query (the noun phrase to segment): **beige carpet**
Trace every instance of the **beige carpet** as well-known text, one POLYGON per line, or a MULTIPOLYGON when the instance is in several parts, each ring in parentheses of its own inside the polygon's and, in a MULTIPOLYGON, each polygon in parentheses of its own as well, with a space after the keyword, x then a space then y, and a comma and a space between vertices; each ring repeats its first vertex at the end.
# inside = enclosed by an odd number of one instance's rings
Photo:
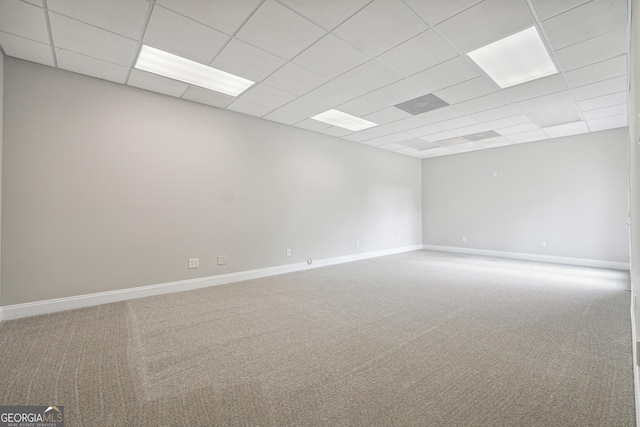
POLYGON ((68 426, 586 426, 635 426, 629 306, 628 273, 419 251, 217 287, 142 299, 0 323, 0 405, 64 405, 68 426))

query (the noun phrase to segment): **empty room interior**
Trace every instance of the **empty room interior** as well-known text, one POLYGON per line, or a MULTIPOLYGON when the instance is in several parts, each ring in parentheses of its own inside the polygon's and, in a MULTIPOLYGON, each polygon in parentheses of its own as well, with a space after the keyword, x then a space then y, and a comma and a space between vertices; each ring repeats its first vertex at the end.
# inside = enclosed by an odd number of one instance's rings
POLYGON ((636 426, 639 390, 636 293, 640 280, 640 90, 634 77, 640 72, 640 2, 633 0, 4 0, 0 1, 0 146, 1 150, 0 307, 0 417, 17 416, 28 407, 54 408, 67 426, 636 426))

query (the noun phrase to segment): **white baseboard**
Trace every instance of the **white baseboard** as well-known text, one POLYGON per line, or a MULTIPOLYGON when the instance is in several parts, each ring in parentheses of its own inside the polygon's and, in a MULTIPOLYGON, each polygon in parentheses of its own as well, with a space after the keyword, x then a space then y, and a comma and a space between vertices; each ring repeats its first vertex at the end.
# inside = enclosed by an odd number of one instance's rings
POLYGON ((389 255, 423 249, 421 245, 403 247, 316 260, 310 265, 305 262, 245 271, 193 279, 112 291, 89 294, 0 307, 0 321, 20 318, 98 305, 163 294, 191 290, 260 278, 337 264, 389 255))
POLYGON ((601 260, 564 257, 534 254, 491 250, 467 248, 432 245, 424 244, 422 249, 437 251, 485 256, 506 258, 542 262, 571 265, 621 270, 630 270, 630 263, 601 260))

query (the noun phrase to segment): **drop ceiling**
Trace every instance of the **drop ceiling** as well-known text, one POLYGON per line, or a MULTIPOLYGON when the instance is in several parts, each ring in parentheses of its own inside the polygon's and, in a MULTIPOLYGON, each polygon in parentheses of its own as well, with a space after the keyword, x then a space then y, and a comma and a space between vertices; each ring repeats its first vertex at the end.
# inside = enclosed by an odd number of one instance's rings
POLYGON ((212 0, 1 0, 0 5, 0 46, 6 55, 289 125, 421 159, 627 126, 627 103, 629 38, 627 0, 212 0), (501 90, 466 54, 471 51, 535 25, 560 73, 501 90), (236 98, 132 68, 143 44, 258 82, 236 98), (310 119, 332 108, 378 123, 377 127, 355 132, 310 119), (395 107, 429 94, 442 102, 442 107, 416 114, 395 107))

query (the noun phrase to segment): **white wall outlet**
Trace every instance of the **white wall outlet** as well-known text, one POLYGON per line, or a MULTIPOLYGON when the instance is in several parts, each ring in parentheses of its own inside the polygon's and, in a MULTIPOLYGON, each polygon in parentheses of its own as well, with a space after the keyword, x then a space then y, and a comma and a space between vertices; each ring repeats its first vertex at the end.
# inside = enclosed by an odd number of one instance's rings
POLYGON ((189 259, 189 264, 188 264, 190 269, 197 268, 199 267, 199 258, 193 258, 189 259))
POLYGON ((287 249, 286 251, 286 255, 287 257, 291 256, 291 249, 287 249))
POLYGON ((545 241, 541 241, 540 243, 540 247, 542 248, 546 248, 546 243, 545 241))
POLYGON ((397 237, 397 241, 400 242, 401 238, 401 237, 399 234, 397 237))
POLYGON ((217 258, 217 264, 220 265, 226 265, 227 263, 227 256, 225 255, 219 255, 217 258))
POLYGON ((498 178, 502 177, 502 171, 500 170, 494 170, 492 174, 494 178, 498 178))
POLYGON ((467 241, 467 237, 466 236, 462 236, 461 239, 462 242, 466 242, 467 241))
POLYGON ((359 247, 360 247, 360 242, 358 239, 356 242, 356 246, 359 247))

